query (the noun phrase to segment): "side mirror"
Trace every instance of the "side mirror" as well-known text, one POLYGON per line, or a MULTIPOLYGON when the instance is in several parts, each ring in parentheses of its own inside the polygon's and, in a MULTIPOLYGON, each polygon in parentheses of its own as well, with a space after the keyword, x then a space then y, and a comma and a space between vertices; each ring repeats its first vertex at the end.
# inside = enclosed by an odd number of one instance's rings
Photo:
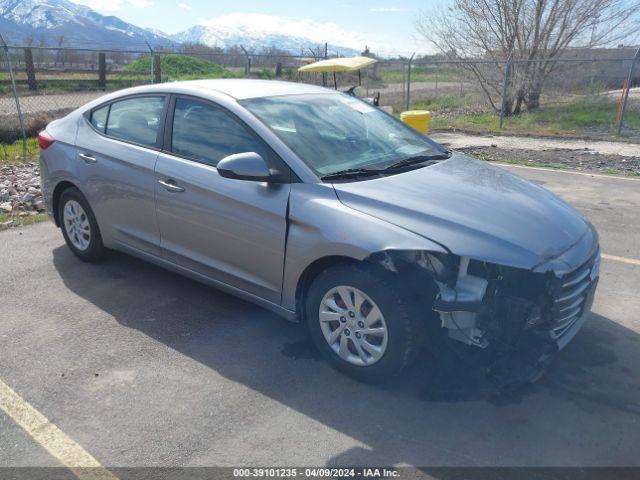
POLYGON ((220 176, 227 178, 242 180, 263 182, 269 180, 272 174, 267 165, 266 161, 258 154, 254 152, 247 152, 228 156, 219 161, 216 167, 220 176))

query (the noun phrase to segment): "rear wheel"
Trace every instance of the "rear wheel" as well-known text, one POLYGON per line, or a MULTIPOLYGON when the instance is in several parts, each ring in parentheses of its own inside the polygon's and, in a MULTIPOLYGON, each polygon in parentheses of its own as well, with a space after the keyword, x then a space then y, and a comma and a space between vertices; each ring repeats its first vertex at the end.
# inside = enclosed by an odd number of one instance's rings
POLYGON ((361 380, 375 382, 400 374, 414 359, 421 345, 424 334, 424 324, 416 310, 398 289, 396 281, 386 272, 364 265, 334 266, 318 275, 311 285, 306 298, 306 318, 311 335, 316 345, 331 364, 340 370, 361 380))
POLYGON ((99 229, 93 213, 87 201, 79 190, 73 186, 63 191, 58 206, 58 216, 62 232, 65 240, 68 246, 77 257, 86 262, 90 262, 97 261, 104 257, 105 251, 99 229))

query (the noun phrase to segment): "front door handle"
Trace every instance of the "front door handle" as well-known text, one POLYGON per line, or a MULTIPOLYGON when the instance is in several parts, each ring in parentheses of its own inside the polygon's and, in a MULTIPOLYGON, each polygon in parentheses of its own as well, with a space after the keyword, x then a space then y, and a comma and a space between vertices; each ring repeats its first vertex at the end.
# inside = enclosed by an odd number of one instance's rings
POLYGON ((79 157, 83 159, 85 163, 90 164, 95 164, 97 161, 97 159, 91 155, 87 153, 79 153, 79 157))
POLYGON ((176 184, 174 180, 169 179, 167 180, 159 180, 158 183, 169 192, 184 192, 185 190, 184 188, 176 184))

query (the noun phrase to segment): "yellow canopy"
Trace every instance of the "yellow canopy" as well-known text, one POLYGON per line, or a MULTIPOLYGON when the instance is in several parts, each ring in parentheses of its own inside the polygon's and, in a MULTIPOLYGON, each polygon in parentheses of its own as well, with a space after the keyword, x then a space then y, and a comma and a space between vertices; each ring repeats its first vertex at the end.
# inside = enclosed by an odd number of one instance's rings
POLYGON ((312 63, 308 65, 299 68, 298 71, 303 72, 330 72, 351 71, 358 70, 376 63, 375 59, 367 57, 346 57, 342 58, 337 58, 324 60, 312 63))

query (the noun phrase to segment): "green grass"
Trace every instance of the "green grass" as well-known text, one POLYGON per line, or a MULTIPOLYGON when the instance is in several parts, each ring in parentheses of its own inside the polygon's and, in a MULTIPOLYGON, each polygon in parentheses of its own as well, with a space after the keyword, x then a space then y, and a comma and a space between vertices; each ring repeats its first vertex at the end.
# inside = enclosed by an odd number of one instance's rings
POLYGON ((39 213, 34 215, 20 216, 12 216, 8 214, 4 213, 0 213, 0 231, 6 230, 13 227, 30 225, 44 221, 49 218, 47 214, 43 213, 39 213), (4 224, 9 221, 13 221, 11 225, 6 225, 4 224))
POLYGON ((26 142, 26 151, 24 150, 22 139, 12 143, 0 143, 0 166, 14 165, 28 161, 37 161, 39 153, 39 149, 36 137, 29 137, 26 142))
POLYGON ((471 100, 470 98, 464 96, 450 95, 442 95, 432 99, 416 101, 417 102, 412 103, 412 109, 436 111, 440 110, 449 109, 468 107, 471 100))
MULTIPOLYGON (((480 133, 508 133, 542 135, 579 135, 596 132, 608 132, 613 129, 617 106, 616 102, 609 99, 583 99, 564 104, 543 106, 538 109, 515 116, 505 117, 502 131, 499 127, 499 114, 472 114, 451 118, 434 116, 431 126, 434 129, 449 129, 453 128, 480 133)), ((625 124, 629 129, 640 130, 640 111, 636 109, 628 109, 625 118, 625 124)))
MULTIPOLYGON (((412 82, 454 82, 459 80, 454 71, 446 68, 441 69, 413 68, 411 74, 411 78, 412 82)), ((406 75, 404 78, 402 70, 384 70, 378 73, 384 83, 401 83, 406 80, 406 75)))
MULTIPOLYGON (((235 78, 237 74, 215 63, 205 59, 193 57, 185 55, 162 55, 160 62, 161 72, 164 79, 166 77, 178 80, 184 80, 206 78, 235 78)), ((151 57, 145 57, 131 63, 124 68, 124 70, 135 71, 147 71, 151 73, 151 57)))

